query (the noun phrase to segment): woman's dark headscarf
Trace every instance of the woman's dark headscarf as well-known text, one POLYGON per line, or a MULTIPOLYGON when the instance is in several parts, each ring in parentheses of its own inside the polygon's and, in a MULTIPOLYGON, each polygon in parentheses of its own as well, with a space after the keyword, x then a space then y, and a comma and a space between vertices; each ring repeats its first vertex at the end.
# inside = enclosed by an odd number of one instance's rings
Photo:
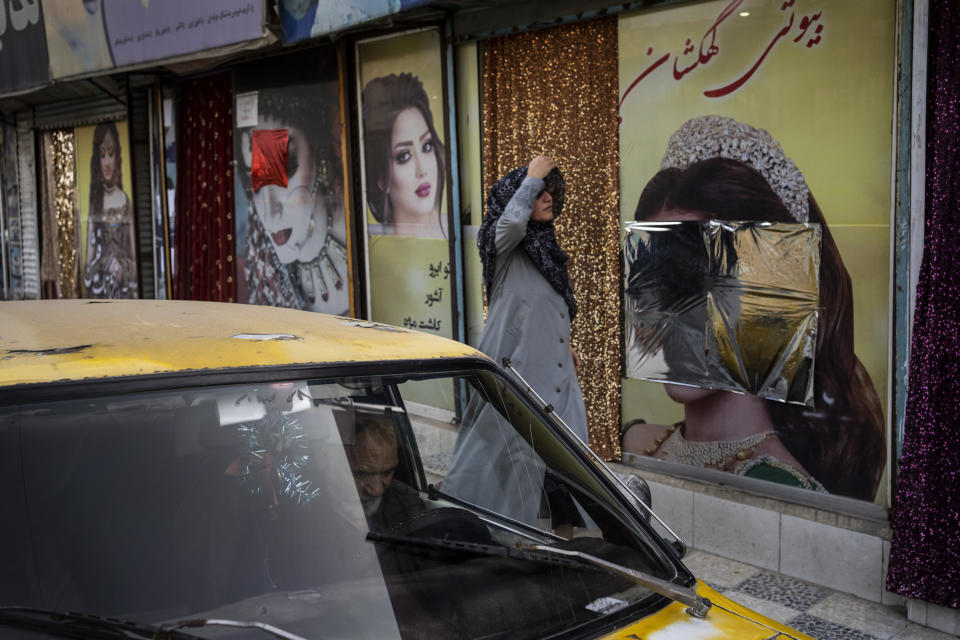
MULTIPOLYGON (((530 219, 527 225, 526 233, 520 245, 553 288, 565 299, 572 322, 577 312, 577 308, 567 268, 568 258, 557 242, 553 221, 540 222, 530 219)), ((511 171, 494 185, 487 200, 487 211, 478 233, 478 247, 483 269, 483 278, 488 302, 492 291, 496 257, 496 231, 497 221, 526 176, 528 167, 521 167, 511 171)), ((559 170, 553 169, 543 180, 553 199, 554 220, 561 214, 564 197, 565 184, 559 170)))

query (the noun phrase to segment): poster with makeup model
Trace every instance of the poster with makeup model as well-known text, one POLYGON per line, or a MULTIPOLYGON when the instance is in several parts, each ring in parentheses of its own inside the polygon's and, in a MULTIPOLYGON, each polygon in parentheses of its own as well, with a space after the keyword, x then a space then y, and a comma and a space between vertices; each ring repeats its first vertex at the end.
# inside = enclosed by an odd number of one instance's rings
POLYGON ((119 120, 78 127, 74 131, 75 138, 77 199, 79 203, 81 248, 80 267, 83 296, 87 298, 139 298, 136 235, 132 198, 132 178, 127 121, 119 120))
POLYGON ((373 320, 453 338, 453 285, 456 278, 451 266, 447 155, 443 138, 444 125, 443 62, 439 31, 433 28, 395 36, 358 42, 357 51, 361 113, 361 158, 367 250, 368 307, 373 320))
MULTIPOLYGON (((810 265, 818 260, 819 285, 807 292, 814 302, 813 341, 808 353, 813 378, 812 395, 798 402, 770 399, 771 395, 732 392, 727 384, 674 384, 634 379, 643 356, 669 360, 678 353, 632 354, 629 346, 639 344, 628 316, 656 296, 627 283, 627 376, 623 389, 623 423, 635 423, 623 439, 624 458, 647 456, 886 504, 886 443, 889 436, 884 416, 888 375, 892 131, 894 103, 896 4, 893 0, 795 0, 771 3, 763 0, 717 0, 637 12, 619 19, 621 222, 647 224, 680 221, 705 224, 710 219, 740 220, 755 225, 778 224, 793 250, 810 245, 819 252, 801 254, 810 265), (715 194, 730 193, 739 177, 771 196, 774 203, 757 213, 722 211, 715 194), (820 236, 815 244, 799 234, 805 225, 820 236)), ((729 348, 777 318, 758 313, 730 322, 719 339, 729 348)), ((642 228, 643 237, 634 238, 632 255, 648 261, 658 246, 681 243, 682 237, 658 239, 642 228)), ((746 255, 758 252, 760 234, 749 231, 728 241, 737 248, 741 264, 723 263, 742 272, 746 255)), ((763 244, 764 261, 755 274, 786 264, 778 253, 789 244, 763 244)), ((640 273, 645 265, 636 262, 624 273, 640 273)), ((712 306, 716 299, 706 292, 701 299, 712 306)), ((694 323, 702 341, 703 317, 694 323)), ((715 274, 705 273, 704 282, 716 281, 715 274)), ((687 228, 695 235, 709 230, 687 228)), ((715 345, 717 334, 705 337, 715 345)))
POLYGON ((353 281, 345 201, 339 76, 336 52, 330 47, 291 56, 277 57, 240 66, 234 70, 234 141, 237 166, 235 181, 238 301, 352 316, 353 281))

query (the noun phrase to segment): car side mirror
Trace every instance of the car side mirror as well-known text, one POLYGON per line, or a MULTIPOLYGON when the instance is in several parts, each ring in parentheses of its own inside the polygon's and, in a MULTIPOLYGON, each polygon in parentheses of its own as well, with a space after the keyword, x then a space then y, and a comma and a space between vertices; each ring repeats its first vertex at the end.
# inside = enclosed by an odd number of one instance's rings
MULTIPOLYGON (((624 485, 629 490, 631 499, 638 503, 643 503, 635 505, 641 512, 648 523, 651 521, 651 516, 653 507, 652 500, 652 493, 646 480, 641 476, 637 474, 625 473, 617 473, 624 485)), ((670 544, 672 545, 682 559, 687 553, 687 548, 683 541, 675 538, 670 544)))
MULTIPOLYGON (((638 499, 649 508, 653 509, 651 490, 646 480, 639 475, 635 474, 630 474, 625 484, 638 499)), ((649 514, 646 516, 649 518, 649 514)))
POLYGON ((623 484, 630 492, 630 498, 641 503, 636 506, 648 522, 650 521, 652 508, 652 495, 648 484, 644 478, 637 474, 627 473, 618 473, 619 477, 623 484))

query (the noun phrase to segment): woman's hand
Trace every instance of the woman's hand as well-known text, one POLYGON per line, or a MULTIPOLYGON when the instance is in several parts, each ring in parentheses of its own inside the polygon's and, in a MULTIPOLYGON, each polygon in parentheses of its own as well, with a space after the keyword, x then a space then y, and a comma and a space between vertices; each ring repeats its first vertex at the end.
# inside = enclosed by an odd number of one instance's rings
POLYGON ((528 170, 527 175, 541 179, 545 178, 557 165, 554 159, 549 156, 542 155, 533 158, 528 166, 528 170))

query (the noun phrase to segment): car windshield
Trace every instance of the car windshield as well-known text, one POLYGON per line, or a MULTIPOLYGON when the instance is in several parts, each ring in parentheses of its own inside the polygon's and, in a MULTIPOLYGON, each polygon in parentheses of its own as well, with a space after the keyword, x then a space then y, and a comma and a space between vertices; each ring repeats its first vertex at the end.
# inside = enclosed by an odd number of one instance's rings
MULTIPOLYGON (((192 618, 261 621, 305 637, 423 637, 440 638, 541 637, 574 628, 597 629, 619 616, 639 617, 665 605, 662 597, 620 576, 547 552, 515 553, 535 546, 579 551, 673 582, 687 579, 662 545, 599 474, 578 442, 548 423, 529 400, 496 372, 483 370, 429 375, 357 376, 130 393, 12 406, 0 413, 0 493, 11 508, 0 540, 9 554, 0 573, 0 603, 95 614, 157 624, 192 618)), ((200 627, 188 632, 211 637, 263 637, 259 630, 200 627)))

